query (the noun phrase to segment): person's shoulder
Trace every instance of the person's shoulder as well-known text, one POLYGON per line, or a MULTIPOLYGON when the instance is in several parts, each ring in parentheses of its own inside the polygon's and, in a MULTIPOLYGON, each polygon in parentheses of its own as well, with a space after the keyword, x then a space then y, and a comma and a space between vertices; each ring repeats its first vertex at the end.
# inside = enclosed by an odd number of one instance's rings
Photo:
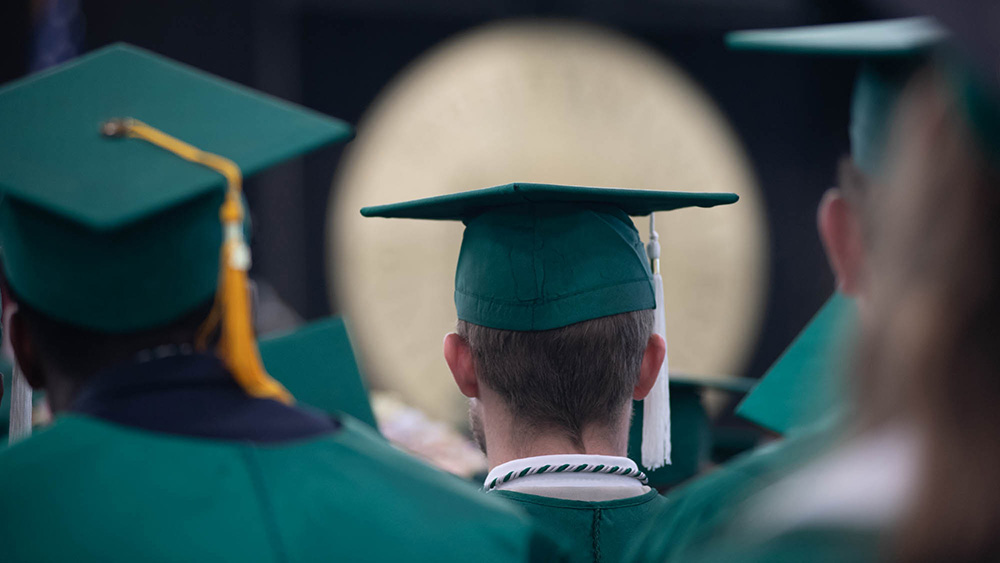
POLYGON ((345 416, 342 427, 323 447, 330 447, 327 471, 352 484, 350 490, 337 492, 338 502, 350 502, 356 515, 367 512, 392 513, 391 522, 403 529, 398 531, 391 525, 384 526, 382 532, 385 537, 403 534, 414 549, 426 548, 436 550, 443 559, 467 556, 486 561, 559 560, 557 549, 549 538, 543 536, 525 512, 511 502, 486 494, 470 483, 433 467, 395 448, 367 425, 345 416), (358 499, 351 499, 352 490, 358 494, 358 499))
MULTIPOLYGON (((43 530, 46 521, 69 527, 80 520, 117 521, 117 534, 141 523, 122 514, 149 511, 142 522, 176 519, 194 524, 216 517, 226 521, 254 504, 266 507, 261 520, 309 539, 296 549, 342 555, 347 559, 389 560, 405 557, 407 552, 441 554, 441 558, 504 562, 552 559, 555 550, 517 507, 481 495, 476 488, 399 452, 363 424, 347 418, 340 430, 309 439, 275 444, 250 444, 153 433, 72 415, 0 454, 0 505, 25 506, 15 523, 0 514, 0 539, 34 533, 33 529, 43 530), (190 503, 190 498, 216 498, 210 503, 190 503)), ((201 540, 222 545, 237 538, 239 534, 191 528, 189 543, 201 540)), ((90 548, 110 539, 102 527, 79 541, 90 548)))
POLYGON ((74 417, 58 418, 50 427, 36 429, 30 437, 0 450, 0 474, 9 475, 19 471, 36 472, 51 467, 51 462, 63 456, 72 455, 74 451, 84 451, 103 440, 99 429, 86 423, 86 421, 74 417))
POLYGON ((474 485, 456 476, 433 467, 421 460, 394 447, 384 438, 368 426, 344 415, 342 428, 335 438, 336 443, 345 446, 340 453, 346 458, 371 472, 371 477, 385 483, 399 484, 412 491, 427 490, 439 495, 442 502, 454 501, 460 505, 471 503, 478 507, 486 507, 518 517, 519 512, 511 509, 509 503, 499 501, 485 494, 474 485))
POLYGON ((694 545, 702 539, 724 530, 746 500, 763 488, 791 472, 807 461, 828 442, 827 436, 818 430, 801 433, 757 448, 667 494, 667 504, 646 528, 635 551, 652 560, 661 561, 694 545))

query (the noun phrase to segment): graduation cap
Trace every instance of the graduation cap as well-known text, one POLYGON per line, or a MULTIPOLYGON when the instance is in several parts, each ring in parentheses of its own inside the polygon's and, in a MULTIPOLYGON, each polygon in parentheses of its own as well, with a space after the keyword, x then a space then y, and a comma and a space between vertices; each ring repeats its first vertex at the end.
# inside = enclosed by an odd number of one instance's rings
POLYGON ((306 404, 330 414, 345 413, 373 427, 377 427, 363 378, 357 364, 344 320, 339 317, 331 317, 304 325, 289 333, 265 338, 260 341, 260 353, 268 373, 287 388, 299 403, 306 404))
MULTIPOLYGON (((663 335, 662 284, 659 277, 659 247, 653 230, 649 248, 645 247, 630 217, 690 207, 709 207, 737 202, 736 194, 653 191, 521 183, 513 183, 495 187, 361 209, 362 216, 461 221, 466 225, 456 271, 454 295, 458 319, 489 328, 517 331, 544 331, 606 316, 647 309, 659 309, 656 331, 663 335)), ((670 460, 667 360, 647 402, 644 447, 645 467, 657 468, 670 460)))
POLYGON ((772 431, 784 434, 839 415, 845 403, 845 373, 849 367, 856 328, 856 307, 854 301, 839 293, 834 293, 772 366, 737 408, 738 415, 772 431))
MULTIPOLYGON (((650 486, 662 490, 678 484, 696 475, 709 463, 716 439, 711 420, 702 400, 702 392, 707 389, 715 389, 738 395, 745 393, 754 385, 752 379, 730 376, 715 376, 711 377, 671 374, 669 382, 671 429, 671 465, 645 471, 650 486)), ((644 409, 641 402, 634 400, 628 445, 628 457, 641 464, 642 429, 644 420, 644 409)))
POLYGON ((347 140, 353 132, 345 123, 253 91, 131 46, 119 43, 0 89, 0 130, 5 148, 0 153, 0 239, 7 280, 22 301, 58 321, 106 333, 130 333, 164 326, 214 299, 215 306, 201 334, 221 326, 221 340, 217 350, 232 374, 253 396, 289 398, 286 392, 262 371, 250 322, 246 278, 250 258, 243 231, 242 177, 329 143, 347 140))
POLYGON ((947 39, 947 31, 931 18, 906 18, 901 19, 778 29, 738 31, 726 35, 726 42, 730 49, 857 58, 861 62, 852 98, 849 130, 852 160, 867 174, 875 177, 880 173, 892 115, 903 88, 915 71, 926 62, 931 51, 947 39))

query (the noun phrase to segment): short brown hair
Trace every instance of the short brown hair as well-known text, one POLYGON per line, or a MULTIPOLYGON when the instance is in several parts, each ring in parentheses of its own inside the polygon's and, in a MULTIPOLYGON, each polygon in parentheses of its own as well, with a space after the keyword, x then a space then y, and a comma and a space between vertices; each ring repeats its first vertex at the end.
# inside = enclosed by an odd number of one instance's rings
POLYGON ((551 330, 533 332, 501 330, 459 321, 456 332, 470 344, 477 373, 483 383, 499 395, 522 427, 549 432, 562 432, 580 446, 584 427, 591 424, 612 424, 620 419, 622 408, 630 399, 638 379, 641 362, 653 327, 653 310, 641 310, 594 319, 551 330))

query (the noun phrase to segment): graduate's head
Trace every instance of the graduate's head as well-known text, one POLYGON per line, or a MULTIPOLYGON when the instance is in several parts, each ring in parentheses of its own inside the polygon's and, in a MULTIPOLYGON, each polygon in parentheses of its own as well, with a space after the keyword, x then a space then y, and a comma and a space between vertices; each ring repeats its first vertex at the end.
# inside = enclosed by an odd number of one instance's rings
MULTIPOLYGON (((199 329, 212 309, 213 301, 207 301, 181 317, 165 325, 122 334, 104 332, 54 319, 20 299, 16 293, 5 286, 4 290, 16 307, 10 318, 11 344, 23 374, 33 388, 47 389, 49 404, 54 413, 66 410, 79 390, 103 368, 134 361, 142 353, 166 346, 174 350, 193 350, 199 329)), ((214 334, 208 345, 214 348, 216 338, 214 334)))
POLYGON ((183 337, 203 351, 212 352, 211 336, 221 335, 215 350, 237 381, 253 396, 287 399, 287 393, 261 369, 252 330, 247 273, 251 262, 245 229, 248 217, 242 197, 242 178, 320 145, 348 138, 352 129, 343 123, 273 99, 134 47, 113 45, 0 89, 0 128, 18 143, 0 154, 0 244, 6 284, 25 313, 13 325, 24 354, 31 335, 56 358, 36 365, 73 364, 76 375, 87 375, 142 341, 154 345, 175 343, 174 329, 188 327, 191 319, 202 319, 197 338, 183 337), (94 358, 79 358, 78 342, 63 342, 77 337, 95 346, 94 358), (166 342, 148 341, 159 334, 166 342))
POLYGON ((895 153, 890 181, 876 203, 886 218, 878 227, 871 271, 872 304, 877 322, 864 335, 856 395, 872 424, 891 424, 909 430, 921 443, 919 479, 895 539, 895 561, 996 561, 1000 555, 1000 493, 995 486, 1000 460, 995 431, 1000 425, 1000 378, 1000 346, 996 345, 1000 328, 1000 85, 996 53, 990 53, 991 65, 979 72, 952 53, 936 70, 923 73, 903 104, 894 134, 895 153))
POLYGON ((569 450, 580 450, 589 430, 607 434, 607 426, 615 426, 615 448, 625 449, 630 399, 644 397, 654 385, 665 355, 663 337, 651 334, 656 293, 649 255, 630 216, 695 206, 705 207, 736 202, 735 194, 668 192, 519 183, 361 210, 364 216, 464 221, 465 227, 455 280, 455 301, 459 330, 445 338, 444 354, 460 390, 482 407, 481 425, 487 433, 486 445, 494 452, 491 435, 516 433, 520 438, 560 438, 569 450))
POLYGON ((653 333, 653 309, 646 309, 598 318, 544 331, 515 331, 495 329, 459 320, 455 333, 447 335, 444 346, 445 358, 460 390, 473 401, 470 412, 477 440, 484 449, 489 445, 485 426, 491 421, 484 417, 483 408, 488 407, 493 417, 503 420, 493 431, 516 432, 528 443, 543 434, 558 436, 574 445, 581 454, 584 450, 584 435, 589 432, 624 451, 632 399, 643 400, 656 381, 665 351, 664 339, 653 333))
POLYGON ((903 19, 778 29, 734 32, 727 36, 727 43, 732 49, 856 59, 859 63, 851 101, 849 127, 850 155, 842 159, 837 170, 837 187, 827 190, 820 203, 817 214, 818 231, 841 292, 853 297, 864 297, 867 293, 864 282, 871 242, 871 223, 877 220, 872 214, 868 193, 886 181, 889 132, 902 95, 918 71, 928 65, 930 52, 946 38, 947 32, 933 20, 926 18, 903 19))

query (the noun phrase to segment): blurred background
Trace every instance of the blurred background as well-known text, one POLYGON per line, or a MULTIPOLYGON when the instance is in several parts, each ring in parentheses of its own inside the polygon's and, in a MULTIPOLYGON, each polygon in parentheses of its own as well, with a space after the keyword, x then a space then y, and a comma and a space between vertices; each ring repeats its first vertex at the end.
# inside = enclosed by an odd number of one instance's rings
MULTIPOLYGON (((851 21, 888 16, 851 0, 149 0, 4 0, 0 5, 0 82, 7 82, 110 43, 125 41, 358 125, 358 138, 347 146, 324 150, 252 179, 246 188, 254 219, 254 268, 270 328, 278 329, 333 313, 346 315, 359 359, 373 387, 396 389, 410 403, 458 425, 463 413, 440 356, 440 339, 454 321, 450 287, 462 227, 359 219, 358 207, 521 180, 658 189, 737 191, 743 200, 731 210, 661 214, 657 223, 663 241, 669 339, 673 370, 699 375, 760 377, 831 293, 834 285, 815 229, 815 210, 822 192, 833 184, 836 159, 846 153, 849 86, 855 69, 851 63, 726 51, 721 36, 734 29, 851 21)), ((739 425, 721 404, 720 424, 739 425)))

